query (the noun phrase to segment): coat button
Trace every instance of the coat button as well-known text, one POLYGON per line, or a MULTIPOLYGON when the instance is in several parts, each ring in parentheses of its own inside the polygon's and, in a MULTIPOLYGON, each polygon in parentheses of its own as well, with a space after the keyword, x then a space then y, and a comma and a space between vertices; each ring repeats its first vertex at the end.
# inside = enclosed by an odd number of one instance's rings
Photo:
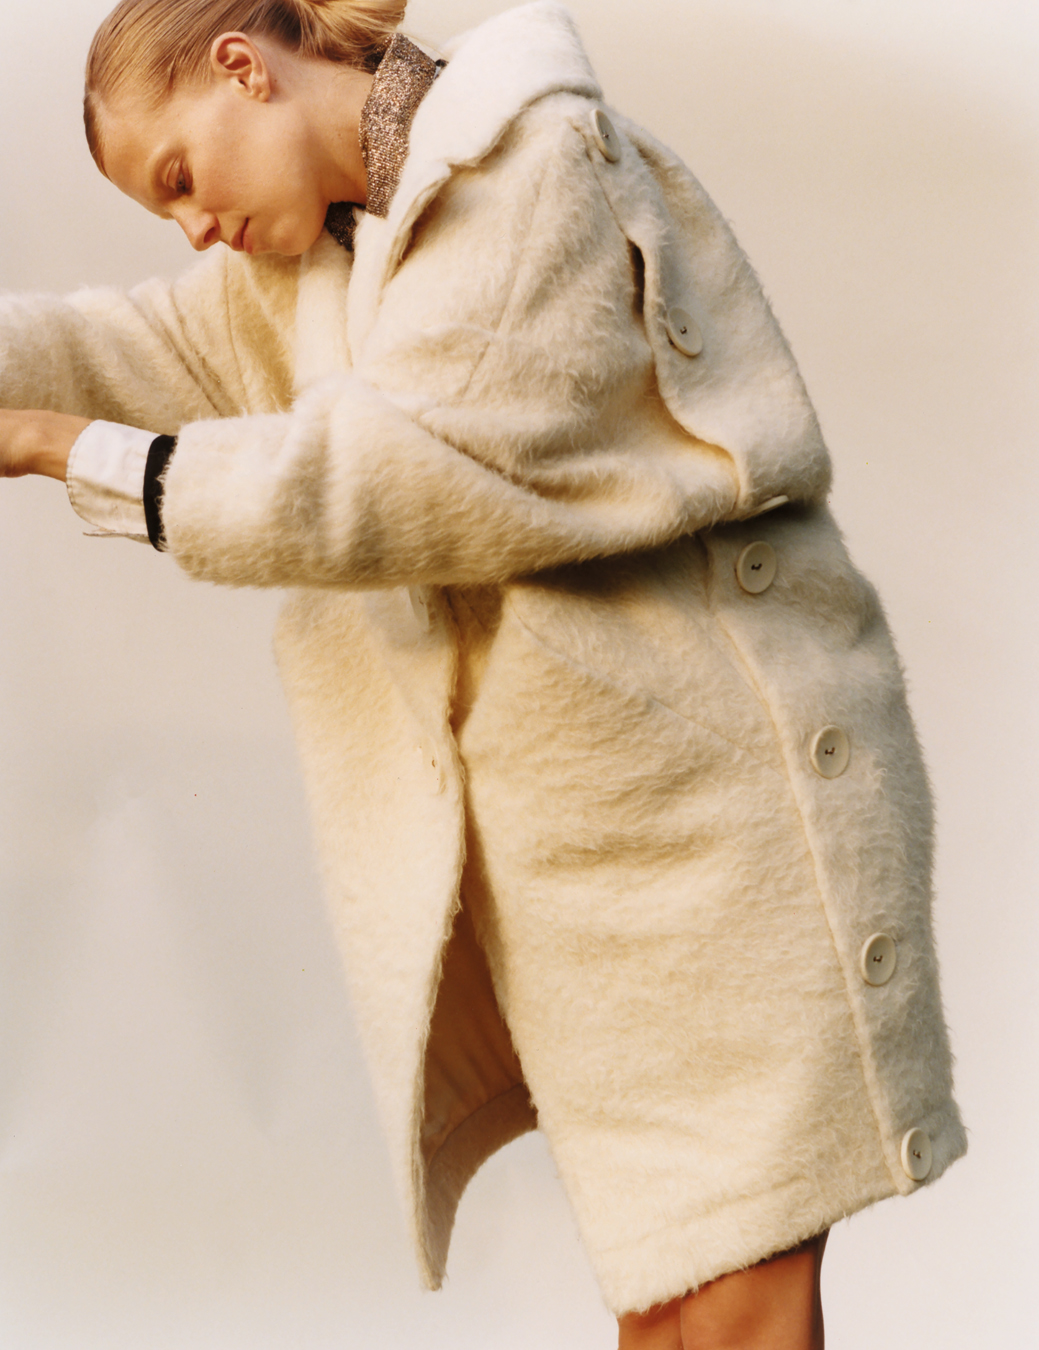
POLYGON ((885 985, 891 978, 894 973, 897 961, 897 946, 889 934, 877 933, 867 939, 860 953, 860 971, 867 984, 877 987, 885 985))
POLYGON ((683 354, 690 357, 698 356, 703 351, 703 339, 699 328, 692 316, 683 307, 677 306, 670 309, 667 315, 666 325, 669 338, 672 344, 683 354))
POLYGON ((933 1158, 931 1141, 927 1133, 919 1128, 913 1128, 906 1133, 901 1142, 901 1161, 906 1174, 914 1181, 923 1181, 931 1171, 933 1158))
POLYGON ((424 738, 415 745, 415 753, 421 764, 431 791, 436 794, 442 793, 446 787, 447 780, 441 757, 430 739, 424 738))
POLYGON ((766 541, 758 541, 745 547, 738 557, 735 568, 738 584, 747 594, 756 595, 762 593, 771 586, 777 572, 777 560, 775 550, 766 541))
POLYGON ((597 147, 608 162, 615 163, 619 161, 621 157, 620 139, 610 119, 602 109, 595 109, 591 116, 591 122, 593 134, 597 147))
POLYGON ((841 728, 831 725, 819 731, 813 739, 810 752, 811 761, 814 769, 822 778, 833 779, 841 775, 847 767, 850 759, 850 747, 848 738, 841 728))

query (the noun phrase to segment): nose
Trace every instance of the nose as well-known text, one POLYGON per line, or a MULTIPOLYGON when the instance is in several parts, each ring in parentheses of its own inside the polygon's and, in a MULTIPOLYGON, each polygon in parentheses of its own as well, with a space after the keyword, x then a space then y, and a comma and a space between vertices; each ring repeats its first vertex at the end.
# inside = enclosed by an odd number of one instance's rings
POLYGON ((198 251, 204 251, 222 238, 219 222, 214 213, 186 209, 176 214, 177 222, 181 227, 193 248, 198 251))

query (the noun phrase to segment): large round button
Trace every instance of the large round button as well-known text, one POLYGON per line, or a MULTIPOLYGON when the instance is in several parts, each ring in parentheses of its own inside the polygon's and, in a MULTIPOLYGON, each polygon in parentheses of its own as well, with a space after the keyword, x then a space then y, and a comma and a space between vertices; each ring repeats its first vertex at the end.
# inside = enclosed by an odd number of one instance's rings
POLYGON ((919 1128, 913 1128, 906 1133, 901 1144, 901 1161, 906 1174, 914 1181, 923 1181, 931 1171, 933 1158, 931 1141, 927 1133, 919 1128))
POLYGON ((753 595, 761 594, 771 586, 777 572, 777 560, 775 550, 766 541, 758 541, 746 546, 741 552, 736 563, 736 576, 739 586, 746 592, 753 595))
POLYGON ((608 162, 615 163, 619 161, 621 157, 620 139, 610 119, 602 109, 595 109, 591 117, 592 131, 597 147, 608 162))
POLYGON ((692 316, 684 308, 677 306, 670 309, 667 316, 666 326, 670 342, 683 354, 690 357, 698 356, 703 351, 703 339, 699 328, 692 316))
POLYGON ((813 739, 810 752, 811 762, 816 772, 825 779, 833 779, 841 775, 847 767, 850 759, 850 746, 848 738, 841 728, 831 725, 820 730, 813 739))
POLYGON ((878 987, 886 984, 894 973, 897 961, 897 947, 891 936, 885 933, 877 933, 870 937, 863 946, 860 955, 860 968, 863 978, 869 985, 878 987))

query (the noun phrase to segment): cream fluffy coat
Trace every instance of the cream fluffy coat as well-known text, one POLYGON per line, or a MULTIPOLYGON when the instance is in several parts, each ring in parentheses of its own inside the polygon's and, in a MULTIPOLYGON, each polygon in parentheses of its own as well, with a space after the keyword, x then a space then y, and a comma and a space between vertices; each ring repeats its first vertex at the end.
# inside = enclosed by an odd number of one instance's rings
POLYGON ((929 924, 929 797, 892 646, 874 592, 852 567, 825 507, 829 460, 797 371, 748 263, 700 186, 668 152, 618 117, 620 161, 603 156, 590 120, 602 97, 565 10, 540 2, 502 15, 460 41, 414 122, 411 152, 388 220, 363 219, 354 262, 325 236, 301 261, 214 253, 176 285, 3 300, 0 312, 0 403, 49 407, 180 433, 165 492, 169 549, 191 574, 221 583, 294 587, 277 634, 279 659, 294 716, 331 899, 394 1160, 426 1280, 440 1282, 455 1205, 470 1175, 489 1152, 534 1123, 532 1096, 611 1308, 641 1308, 788 1246, 881 1196, 915 1189, 899 1158, 906 1130, 925 1128, 934 1147, 933 1179, 962 1151, 929 924), (741 548, 767 539, 780 559, 776 582, 761 596, 744 593, 734 571, 741 548), (852 744, 848 771, 827 781, 810 766, 813 734, 837 723, 852 744), (883 988, 866 984, 858 966, 864 940, 881 929, 897 940, 897 973, 883 988), (666 314, 680 303, 705 335, 702 355, 685 357, 667 339, 666 314), (754 517, 777 494, 793 505, 754 517))

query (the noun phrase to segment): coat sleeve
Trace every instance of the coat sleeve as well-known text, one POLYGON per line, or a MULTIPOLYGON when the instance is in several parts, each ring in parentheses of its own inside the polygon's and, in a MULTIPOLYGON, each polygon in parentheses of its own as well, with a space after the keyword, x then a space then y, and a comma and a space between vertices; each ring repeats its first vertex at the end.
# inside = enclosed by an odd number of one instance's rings
MULTIPOLYGON (((416 224, 403 260, 379 295, 376 320, 355 353, 352 372, 327 376, 304 391, 289 414, 196 422, 182 428, 165 480, 163 519, 168 549, 192 575, 230 584, 366 587, 499 581, 569 561, 652 547, 721 519, 732 511, 738 488, 729 455, 688 435, 669 418, 654 385, 652 355, 643 330, 638 265, 592 170, 585 136, 549 99, 522 114, 493 154, 477 166, 456 171, 416 224)), ((355 288, 370 239, 360 238, 355 288)), ((387 222, 368 220, 361 228, 374 236, 387 222)))
POLYGON ((112 288, 86 288, 67 297, 33 294, 0 295, 0 407, 41 408, 136 426, 157 433, 173 433, 186 422, 202 418, 235 416, 248 407, 276 407, 288 403, 289 361, 281 335, 291 329, 293 306, 291 270, 279 259, 281 274, 261 279, 252 275, 224 248, 215 250, 176 282, 148 281, 127 292, 112 288))

